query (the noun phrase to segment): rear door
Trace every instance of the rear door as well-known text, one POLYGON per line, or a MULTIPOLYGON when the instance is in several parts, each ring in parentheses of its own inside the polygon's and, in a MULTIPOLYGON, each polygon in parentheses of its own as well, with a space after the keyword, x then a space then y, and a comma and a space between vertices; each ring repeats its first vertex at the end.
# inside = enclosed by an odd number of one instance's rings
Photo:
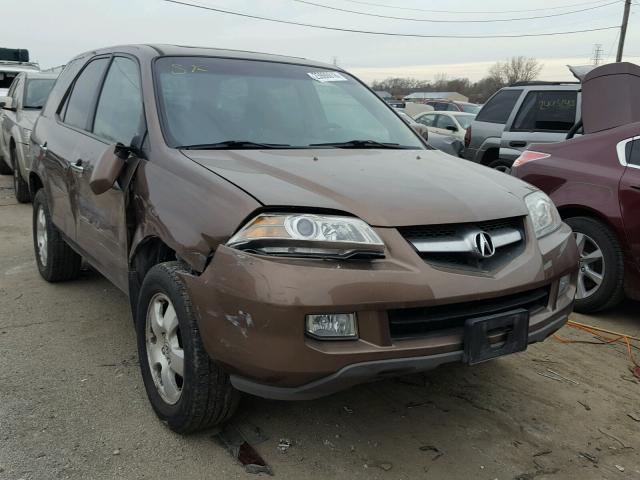
POLYGON ((620 187, 619 196, 623 220, 628 241, 631 247, 632 254, 638 266, 640 266, 640 137, 636 137, 635 140, 627 142, 623 152, 619 152, 621 156, 620 160, 626 167, 620 183, 620 187))
POLYGON ((500 147, 500 158, 514 161, 531 143, 551 143, 564 141, 568 132, 580 116, 577 87, 565 87, 559 86, 552 89, 531 90, 527 93, 520 104, 517 112, 503 132, 500 147))
POLYGON ((94 265, 119 288, 126 292, 128 287, 128 240, 125 209, 126 205, 125 193, 116 182, 109 191, 95 196, 89 185, 91 174, 102 155, 110 146, 119 143, 130 147, 136 138, 141 138, 145 131, 143 115, 143 106, 139 66, 136 60, 127 56, 116 55, 112 59, 102 86, 98 84, 96 88, 100 93, 96 105, 94 114, 90 118, 88 130, 78 141, 75 153, 75 163, 72 167, 74 189, 76 200, 74 204, 76 220, 77 243, 94 265))
POLYGON ((46 172, 45 177, 48 203, 53 222, 72 242, 76 240, 76 212, 72 202, 77 201, 72 166, 76 159, 77 146, 85 136, 97 96, 98 88, 109 61, 108 57, 99 57, 88 62, 83 68, 67 91, 61 104, 56 111, 55 118, 43 119, 38 126, 38 138, 41 162, 46 172))

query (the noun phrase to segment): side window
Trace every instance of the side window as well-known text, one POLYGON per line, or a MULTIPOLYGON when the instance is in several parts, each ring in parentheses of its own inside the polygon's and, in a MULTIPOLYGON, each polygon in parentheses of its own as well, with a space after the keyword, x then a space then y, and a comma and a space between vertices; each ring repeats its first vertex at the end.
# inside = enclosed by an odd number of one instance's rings
POLYGON ((447 109, 449 111, 459 111, 458 107, 455 104, 451 103, 449 103, 447 109))
POLYGON ((93 111, 95 99, 100 86, 100 82, 109 60, 108 58, 101 58, 92 61, 87 65, 76 80, 60 114, 66 124, 85 130, 90 128, 89 124, 93 111))
POLYGON ((435 110, 440 111, 446 111, 448 107, 448 104, 443 102, 439 102, 435 104, 435 110))
POLYGON ((417 122, 429 127, 431 126, 432 127, 434 123, 435 115, 425 114, 416 119, 417 122))
POLYGON ((437 125, 436 125, 438 128, 445 129, 448 127, 455 127, 455 123, 454 122, 449 116, 445 115, 439 115, 438 117, 437 125))
POLYGON ((121 57, 115 57, 107 74, 97 106, 93 128, 94 134, 109 141, 126 145, 130 145, 134 136, 140 133, 140 128, 143 110, 143 103, 140 82, 139 69, 137 63, 129 58, 121 57))
POLYGON ((522 92, 522 89, 510 89, 506 90, 502 90, 495 94, 484 106, 477 115, 476 120, 479 121, 491 123, 505 124, 516 103, 522 92))
POLYGON ((526 97, 515 119, 512 129, 514 131, 552 131, 567 132, 574 124, 576 119, 577 91, 539 91, 537 92, 530 92, 526 97))
POLYGON ((640 139, 628 143, 627 146, 628 153, 627 154, 627 163, 636 166, 640 166, 640 139), (631 148, 628 147, 631 146, 631 148))

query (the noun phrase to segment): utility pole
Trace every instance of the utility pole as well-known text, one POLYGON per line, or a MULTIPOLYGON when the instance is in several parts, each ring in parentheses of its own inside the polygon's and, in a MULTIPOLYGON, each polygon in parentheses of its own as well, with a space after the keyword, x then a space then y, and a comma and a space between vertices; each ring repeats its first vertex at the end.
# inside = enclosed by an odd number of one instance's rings
POLYGON ((616 58, 616 62, 621 62, 622 60, 625 40, 627 29, 630 11, 631 4, 631 0, 625 0, 625 5, 622 24, 621 26, 619 43, 616 58))
POLYGON ((601 64, 603 53, 602 44, 595 44, 594 47, 591 60, 593 61, 593 65, 597 66, 601 64))

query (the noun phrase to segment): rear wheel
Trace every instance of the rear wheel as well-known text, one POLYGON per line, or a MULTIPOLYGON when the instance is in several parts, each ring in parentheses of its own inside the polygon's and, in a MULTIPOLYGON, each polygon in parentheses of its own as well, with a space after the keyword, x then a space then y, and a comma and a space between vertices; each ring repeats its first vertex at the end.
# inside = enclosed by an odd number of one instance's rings
POLYGON ((56 282, 74 279, 79 275, 81 264, 81 256, 71 249, 64 240, 59 230, 52 224, 44 190, 40 189, 35 196, 33 204, 33 236, 34 248, 38 269, 42 277, 49 282, 56 282))
POLYGON ((510 174, 511 172, 513 162, 511 162, 501 159, 497 159, 488 164, 489 167, 507 174, 510 174))
POLYGON ((141 287, 136 315, 136 329, 140 366, 146 391, 153 408, 160 419, 166 422, 171 429, 180 433, 187 433, 207 428, 223 422, 232 416, 238 404, 239 394, 232 386, 228 375, 217 363, 210 358, 204 349, 189 295, 179 273, 183 271, 180 262, 166 262, 154 266, 147 274, 141 287))
POLYGON ((597 220, 587 217, 573 217, 565 220, 568 225, 573 229, 580 256, 580 269, 578 277, 575 305, 575 311, 586 313, 593 312, 610 308, 621 302, 624 297, 624 257, 618 241, 613 231, 605 224, 597 220))
POLYGON ((27 203, 31 201, 31 196, 29 191, 29 187, 27 183, 22 177, 17 159, 17 154, 14 146, 11 149, 11 159, 13 167, 13 180, 15 195, 18 202, 23 203, 27 203))

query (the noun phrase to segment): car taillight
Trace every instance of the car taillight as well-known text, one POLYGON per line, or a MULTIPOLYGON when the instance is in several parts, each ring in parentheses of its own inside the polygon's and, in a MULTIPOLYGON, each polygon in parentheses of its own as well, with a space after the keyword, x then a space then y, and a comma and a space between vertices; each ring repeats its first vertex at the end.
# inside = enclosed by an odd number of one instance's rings
POLYGON ((525 164, 532 161, 548 158, 552 155, 540 152, 532 151, 524 151, 515 161, 512 168, 516 168, 525 164))
POLYGON ((470 144, 471 140, 471 131, 472 129, 471 124, 466 130, 465 134, 464 141, 465 148, 468 148, 470 144))

